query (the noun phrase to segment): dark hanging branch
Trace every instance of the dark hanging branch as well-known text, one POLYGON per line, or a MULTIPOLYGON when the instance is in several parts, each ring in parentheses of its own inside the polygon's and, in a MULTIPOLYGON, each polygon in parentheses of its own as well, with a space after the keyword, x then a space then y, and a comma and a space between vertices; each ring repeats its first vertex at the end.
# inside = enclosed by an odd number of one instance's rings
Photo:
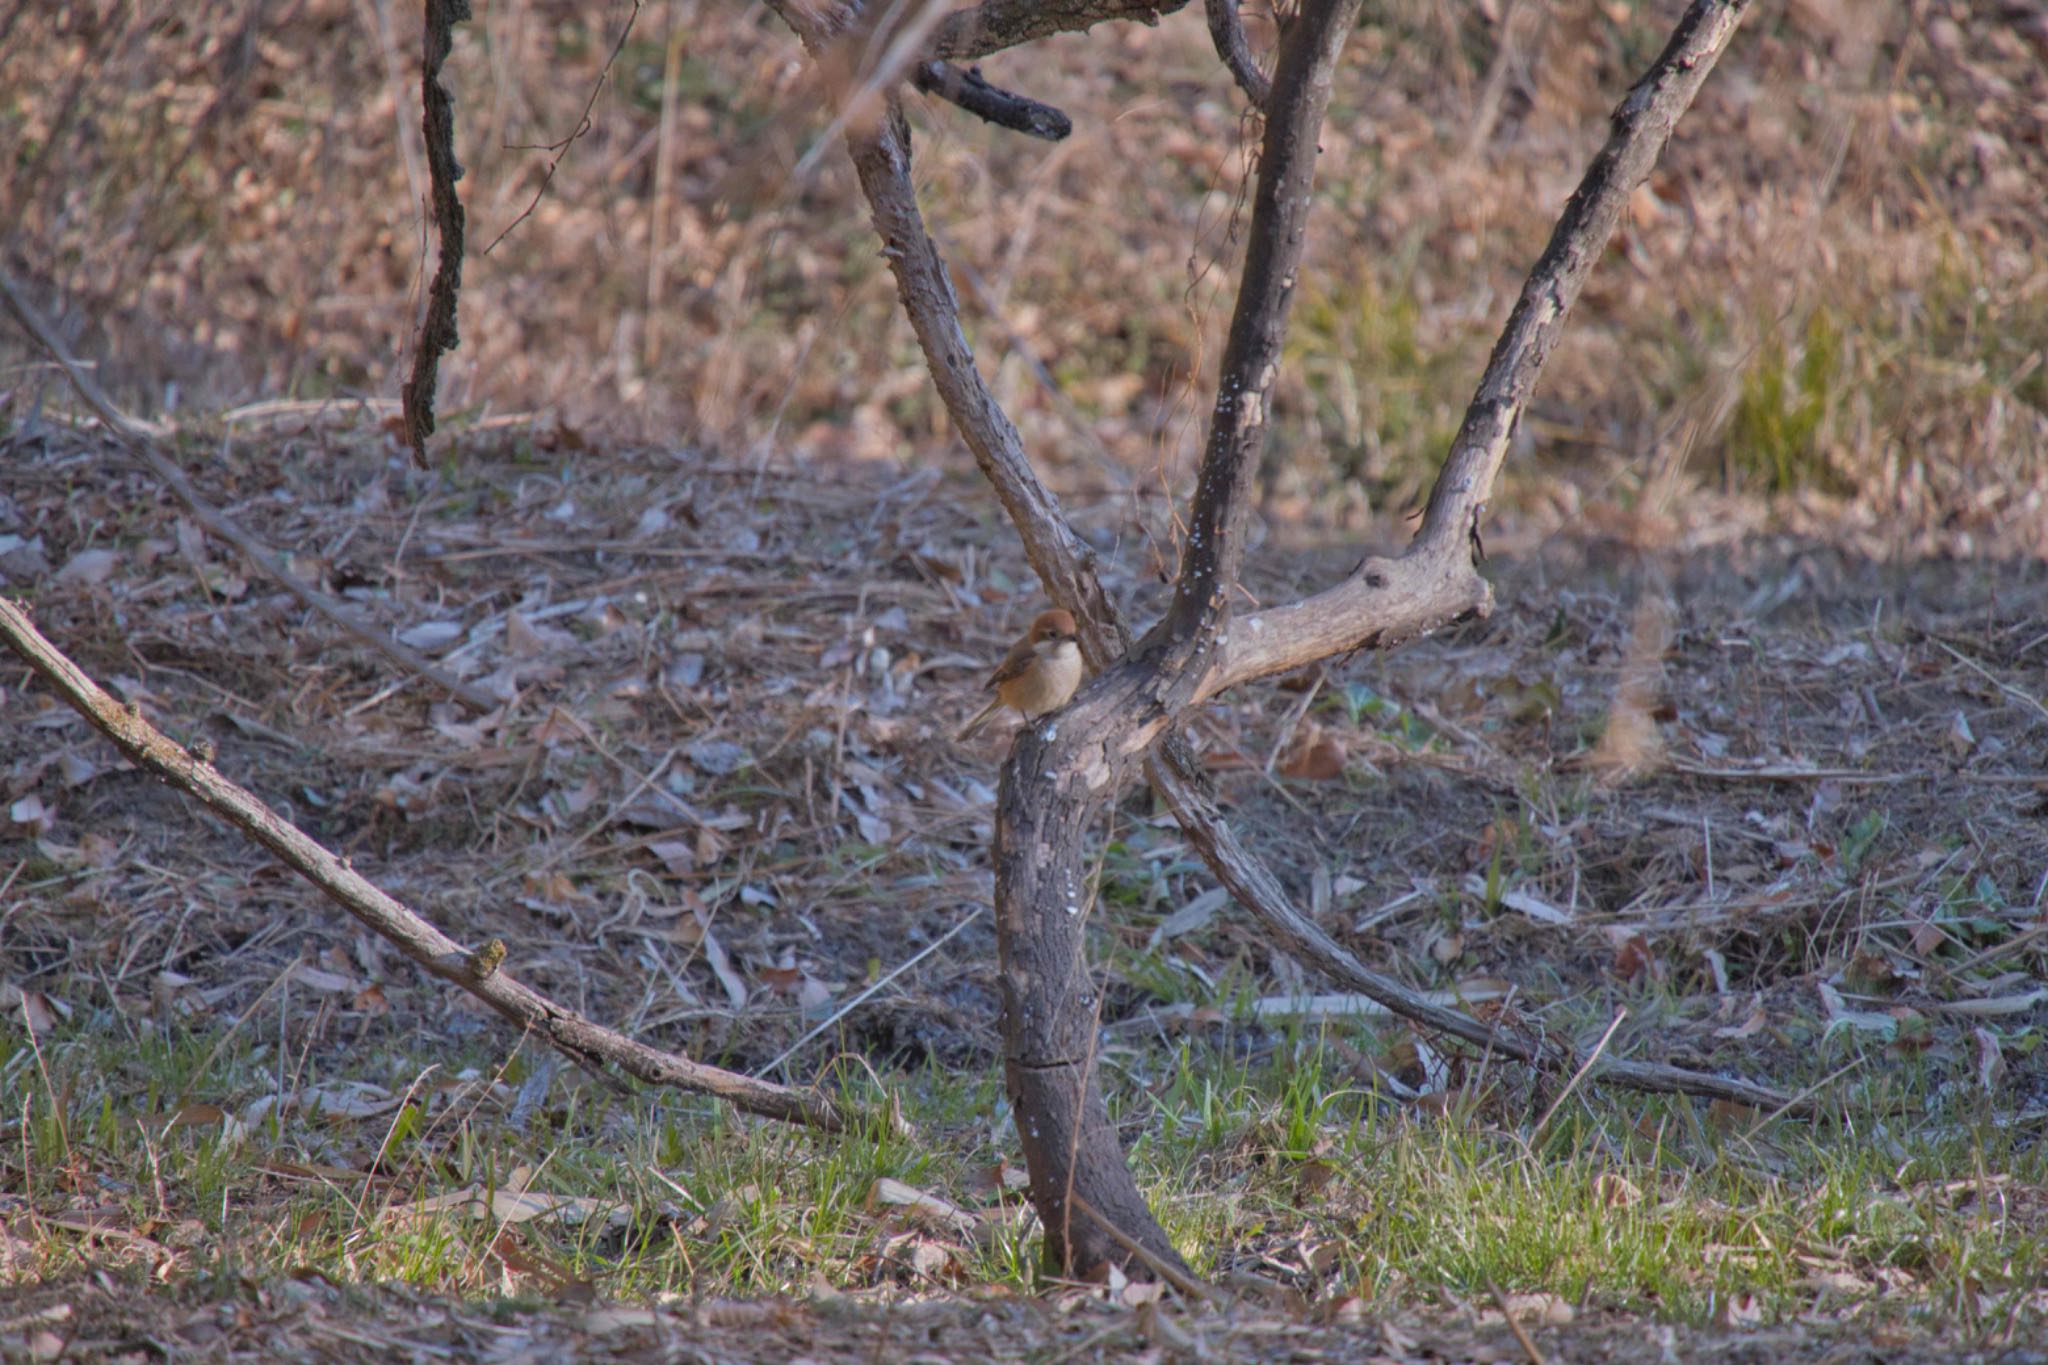
POLYGON ((416 464, 424 468, 428 464, 427 443, 437 425, 434 408, 440 356, 458 347, 457 307, 465 248, 466 212, 454 188, 464 172, 454 153, 453 98, 438 77, 452 49, 452 25, 472 19, 471 0, 426 0, 422 72, 423 130, 430 175, 432 212, 439 240, 437 268, 430 287, 427 308, 416 335, 411 372, 402 389, 402 418, 416 464))
POLYGON ((1072 120, 1059 109, 1024 96, 1005 91, 985 81, 978 67, 965 71, 947 61, 931 60, 920 63, 912 70, 911 82, 916 89, 944 100, 992 124, 1049 141, 1064 140, 1072 131, 1072 120))
POLYGON ((1254 109, 1264 111, 1270 97, 1272 83, 1259 68, 1250 50, 1243 27, 1238 0, 1205 0, 1207 22, 1217 54, 1254 109))

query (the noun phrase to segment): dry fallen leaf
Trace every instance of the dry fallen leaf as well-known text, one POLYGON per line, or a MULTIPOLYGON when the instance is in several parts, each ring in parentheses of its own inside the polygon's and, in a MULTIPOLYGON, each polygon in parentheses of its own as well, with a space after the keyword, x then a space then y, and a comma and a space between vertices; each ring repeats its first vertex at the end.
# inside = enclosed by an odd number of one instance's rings
POLYGON ((350 978, 302 963, 294 969, 293 980, 319 993, 328 994, 354 994, 363 988, 363 984, 350 978))
POLYGON ((30 1031, 39 1035, 48 1031, 56 1023, 50 1000, 41 992, 21 989, 10 983, 0 983, 0 1013, 11 1021, 24 1018, 30 1031))
POLYGON ((1754 1035, 1765 1027, 1767 1021, 1764 1011, 1760 1006, 1755 1006, 1741 1024, 1721 1028, 1714 1031, 1713 1037, 1734 1040, 1745 1039, 1754 1035))
POLYGON ((1732 1295, 1724 1302, 1722 1317, 1726 1327, 1737 1330, 1749 1330, 1760 1326, 1764 1320, 1763 1303, 1754 1292, 1743 1291, 1732 1295))
POLYGON ((1571 1304, 1556 1294, 1539 1292, 1504 1295, 1503 1301, 1506 1313, 1518 1321, 1546 1326, 1562 1326, 1574 1321, 1576 1314, 1571 1304))
POLYGON ((1296 780, 1329 781, 1341 778, 1344 772, 1347 755, 1345 747, 1340 738, 1324 733, 1319 726, 1311 722, 1301 739, 1277 769, 1279 775, 1296 780))
POLYGON ((47 834, 55 823, 54 814, 37 795, 31 793, 13 802, 9 808, 9 821, 15 825, 25 827, 33 833, 47 834))
POLYGON ((98 585, 108 580, 120 563, 120 553, 111 550, 96 549, 82 551, 72 557, 56 574, 53 581, 62 584, 98 585))
POLYGON ((166 1133, 181 1127, 198 1127, 221 1123, 227 1116, 225 1111, 215 1105, 203 1103, 189 1103, 174 1112, 164 1125, 162 1131, 166 1133))
POLYGON ((1594 1183, 1595 1197, 1604 1208, 1627 1208, 1640 1203, 1643 1197, 1641 1190, 1626 1178, 1615 1172, 1600 1172, 1594 1183))
POLYGON ((1859 1297, 1871 1293, 1874 1287, 1870 1282, 1848 1270, 1822 1270, 1809 1275, 1804 1282, 1807 1287, 1825 1295, 1844 1297, 1859 1297))
POLYGON ((954 1232, 971 1234, 980 1225, 973 1215, 947 1200, 911 1185, 888 1177, 881 1177, 871 1186, 866 1201, 869 1209, 886 1208, 899 1209, 926 1226, 954 1232))
POLYGON ((1994 1091, 2006 1073, 2006 1066, 1999 1041, 1989 1030, 1982 1026, 1977 1026, 1972 1031, 1972 1038, 1977 1048, 1976 1075, 1981 1087, 1988 1092, 1994 1091))
POLYGON ((1663 969, 1642 934, 1624 931, 1618 938, 1609 972, 1619 980, 1630 984, 1644 977, 1653 981, 1661 979, 1663 969))

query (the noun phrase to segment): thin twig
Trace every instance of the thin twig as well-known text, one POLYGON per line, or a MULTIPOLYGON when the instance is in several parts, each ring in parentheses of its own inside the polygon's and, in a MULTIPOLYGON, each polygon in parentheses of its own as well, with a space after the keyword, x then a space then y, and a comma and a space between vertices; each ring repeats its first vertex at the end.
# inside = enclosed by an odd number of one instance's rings
POLYGON ((1507 1325, 1525 1354, 1530 1365, 1546 1365, 1545 1357, 1537 1347, 1512 1310, 1506 1297, 1495 1283, 1489 1280, 1486 1287, 1499 1308, 1507 1325))
POLYGON ((760 1077, 772 1076, 781 1066, 811 1041, 838 1023, 865 1001, 949 942, 978 919, 987 907, 977 905, 972 911, 941 936, 844 1003, 828 1017, 807 1032, 756 1073, 760 1077))
POLYGON ((1700 778, 1726 781, 1783 782, 1788 783, 1825 781, 1847 786, 1883 786, 1950 781, 1999 786, 2048 786, 2048 772, 1988 773, 1930 770, 1879 772, 1849 768, 1827 768, 1787 765, 1766 765, 1749 768, 1713 766, 1682 759, 1670 759, 1669 764, 1672 771, 1700 778))
POLYGON ((275 553, 200 496, 180 469, 154 446, 154 441, 166 428, 127 417, 70 354, 46 319, 22 296, 10 276, 0 270, 0 299, 19 324, 42 346, 65 373, 81 399, 124 446, 183 501, 203 528, 236 547, 248 560, 310 608, 368 646, 480 712, 497 709, 503 702, 490 692, 454 677, 414 650, 359 618, 352 609, 293 574, 275 553))
POLYGON ((641 11, 641 0, 632 0, 632 10, 590 91, 575 129, 558 142, 541 149, 555 152, 547 167, 540 185, 524 210, 485 247, 482 254, 487 255, 535 211, 571 146, 593 128, 591 112, 617 59, 625 44, 641 11))
POLYGON ((1936 638, 1933 642, 1958 662, 1975 672, 1999 691, 2013 700, 2019 702, 2043 719, 2048 719, 2048 706, 2025 690, 2007 683, 1998 678, 1980 663, 1964 654, 1943 640, 1936 638))
POLYGON ((1561 1106, 1600 1058, 1616 1030, 1627 1016, 1627 1009, 1618 1007, 1612 1020, 1583 1063, 1533 1127, 1528 1143, 1533 1147, 1561 1106))
POLYGON ((1191 1275, 1161 1258, 1130 1237, 1094 1208, 1080 1194, 1069 1192, 1069 1202, 1093 1222, 1113 1241, 1144 1264, 1165 1282, 1189 1297, 1211 1303, 1224 1303, 1223 1296, 1191 1275))

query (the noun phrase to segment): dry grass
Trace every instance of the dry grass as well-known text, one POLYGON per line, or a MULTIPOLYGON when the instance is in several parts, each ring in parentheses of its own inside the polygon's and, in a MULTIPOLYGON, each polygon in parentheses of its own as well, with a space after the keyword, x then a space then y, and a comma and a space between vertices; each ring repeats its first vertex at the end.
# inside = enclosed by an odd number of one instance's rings
MULTIPOLYGON (((1757 17, 1708 87, 1552 364, 1508 496, 1571 517, 1585 505, 1653 503, 1696 481, 1800 494, 1795 506, 1882 520, 1909 549, 2042 548, 2048 459, 2043 36, 2039 25, 1974 23, 1960 3, 1804 1, 1757 17)), ((161 407, 171 383, 189 404, 394 393, 424 259, 410 88, 396 76, 413 41, 388 4, 314 0, 280 25, 265 6, 215 0, 175 25, 94 28, 83 6, 21 14, 0 64, 18 154, 0 197, 18 259, 142 410, 161 407)), ((445 410, 556 410, 578 428, 691 441, 744 458, 765 448, 902 463, 950 445, 839 156, 809 156, 802 63, 766 13, 668 0, 641 10, 585 137, 573 146, 537 211, 467 273, 462 347, 444 374, 445 410)), ((1347 524, 1409 504, 1435 461, 1522 272, 1603 129, 1605 111, 1668 25, 1677 3, 1518 5, 1505 44, 1481 11, 1389 0, 1353 42, 1322 159, 1328 207, 1318 222, 1276 442, 1270 509, 1280 520, 1347 524)), ((1245 164, 1245 132, 1195 13, 1045 44, 990 67, 1078 115, 1074 137, 1050 149, 918 103, 920 181, 999 388, 1043 463, 1071 495, 1123 501, 1153 535, 1166 533, 1150 496, 1184 479, 1227 307, 1245 164)), ((531 204, 553 144, 571 128, 628 14, 550 3, 494 7, 459 33, 455 57, 473 238, 487 244, 531 204)))

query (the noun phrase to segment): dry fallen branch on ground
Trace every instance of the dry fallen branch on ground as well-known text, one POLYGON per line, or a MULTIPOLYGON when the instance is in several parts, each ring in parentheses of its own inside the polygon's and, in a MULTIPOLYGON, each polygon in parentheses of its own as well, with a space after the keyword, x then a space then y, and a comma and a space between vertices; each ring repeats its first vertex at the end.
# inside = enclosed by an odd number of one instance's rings
POLYGON ((433 975, 462 987, 515 1023, 593 1069, 607 1063, 644 1082, 716 1096, 747 1112, 836 1132, 855 1127, 863 1116, 814 1092, 790 1088, 727 1071, 645 1045, 587 1019, 518 982, 499 969, 506 950, 499 940, 466 950, 214 768, 206 751, 177 744, 144 720, 137 709, 122 705, 36 630, 22 606, 0 596, 0 638, 127 757, 229 821, 433 975))
POLYGON ((308 606, 356 639, 479 712, 496 710, 502 699, 445 671, 416 651, 362 620, 352 609, 293 574, 275 553, 200 496, 179 468, 154 445, 162 429, 128 418, 72 357, 46 319, 20 293, 12 278, 0 271, 0 300, 19 324, 64 371, 78 395, 117 439, 183 501, 204 528, 236 548, 254 565, 308 606))

